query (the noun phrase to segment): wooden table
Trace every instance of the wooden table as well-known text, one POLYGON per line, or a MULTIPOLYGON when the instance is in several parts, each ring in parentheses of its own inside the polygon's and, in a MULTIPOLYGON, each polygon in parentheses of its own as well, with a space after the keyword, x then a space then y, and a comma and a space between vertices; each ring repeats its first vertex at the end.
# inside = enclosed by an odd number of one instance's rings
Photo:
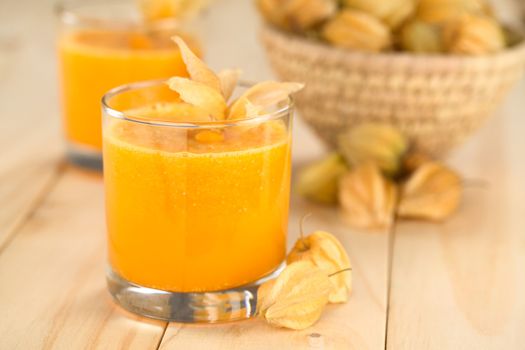
MULTIPOLYGON (((318 323, 305 331, 292 331, 272 328, 258 320, 220 325, 196 326, 147 320, 127 313, 113 304, 104 286, 105 238, 102 180, 100 176, 81 172, 65 164, 59 126, 55 64, 53 45, 54 25, 50 0, 1 0, 0 10, 0 349, 256 349, 314 349, 308 338, 313 333, 321 334, 326 349, 525 349, 525 117, 525 85, 520 83, 500 110, 475 137, 448 159, 467 179, 482 180, 469 182, 461 208, 455 216, 443 224, 408 222, 397 223, 391 231, 373 234, 355 231, 342 224, 336 211, 306 203, 294 195, 290 220, 290 243, 297 238, 299 217, 310 211, 314 214, 307 224, 308 231, 319 228, 333 232, 343 241, 353 261, 354 290, 350 302, 341 306, 329 306, 318 323)), ((209 59, 214 67, 239 66, 245 70, 245 77, 258 80, 269 77, 270 73, 256 39, 256 16, 248 0, 219 0, 203 28, 208 38, 209 59)), ((299 119, 295 127, 294 161, 296 166, 321 154, 324 149, 299 119)))

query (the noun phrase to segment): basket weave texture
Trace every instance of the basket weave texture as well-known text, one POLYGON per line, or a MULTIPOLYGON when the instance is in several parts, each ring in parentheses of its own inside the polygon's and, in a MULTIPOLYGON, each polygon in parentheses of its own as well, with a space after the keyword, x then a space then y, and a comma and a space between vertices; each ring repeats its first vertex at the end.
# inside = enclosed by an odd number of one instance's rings
POLYGON ((512 86, 522 75, 525 64, 525 44, 521 43, 500 53, 486 56, 428 56, 405 53, 392 53, 370 54, 336 48, 283 32, 266 25, 261 32, 261 38, 273 69, 281 80, 303 82, 307 84, 305 90, 296 96, 296 105, 302 117, 329 147, 335 146, 337 135, 348 128, 364 122, 387 123, 402 130, 413 142, 416 149, 440 157, 462 142, 483 124, 486 119, 493 113, 512 86))

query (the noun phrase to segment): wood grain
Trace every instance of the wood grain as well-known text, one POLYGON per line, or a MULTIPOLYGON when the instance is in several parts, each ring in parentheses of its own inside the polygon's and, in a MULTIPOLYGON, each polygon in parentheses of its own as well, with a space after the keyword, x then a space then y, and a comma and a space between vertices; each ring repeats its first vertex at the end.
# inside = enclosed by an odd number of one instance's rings
POLYGON ((393 252, 391 295, 387 339, 389 349, 522 349, 525 343, 525 218, 525 159, 522 154, 525 149, 525 139, 522 135, 525 125, 520 106, 525 89, 523 83, 513 94, 505 109, 489 123, 485 129, 450 160, 466 177, 465 198, 460 210, 453 218, 442 224, 404 223, 396 227, 393 252))
POLYGON ((103 208, 103 192, 101 178, 67 170, 56 187, 0 256, 0 313, 0 349, 156 349, 164 330, 165 322, 151 321, 125 313, 113 304, 105 286, 105 230, 103 208))
POLYGON ((56 75, 53 46, 54 24, 49 0, 36 2, 25 0, 8 0, 0 2, 0 164, 0 202, 2 206, 0 213, 0 251, 19 225, 33 210, 57 177, 57 169, 61 156, 61 137, 58 132, 58 121, 56 75))

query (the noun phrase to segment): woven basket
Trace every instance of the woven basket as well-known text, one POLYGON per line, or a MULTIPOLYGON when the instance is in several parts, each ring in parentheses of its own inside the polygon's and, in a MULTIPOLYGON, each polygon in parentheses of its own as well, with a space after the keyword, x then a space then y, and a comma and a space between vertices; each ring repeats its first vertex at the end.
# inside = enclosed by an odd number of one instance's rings
POLYGON ((525 59, 525 44, 523 43, 497 54, 482 57, 452 56, 426 56, 401 53, 369 54, 336 48, 279 31, 266 25, 262 30, 261 37, 273 68, 281 80, 303 82, 307 84, 305 90, 296 96, 296 105, 302 117, 328 146, 335 146, 337 133, 363 122, 374 122, 387 123, 401 129, 413 141, 416 148, 438 157, 443 156, 481 126, 493 112, 513 85, 523 74, 525 59))

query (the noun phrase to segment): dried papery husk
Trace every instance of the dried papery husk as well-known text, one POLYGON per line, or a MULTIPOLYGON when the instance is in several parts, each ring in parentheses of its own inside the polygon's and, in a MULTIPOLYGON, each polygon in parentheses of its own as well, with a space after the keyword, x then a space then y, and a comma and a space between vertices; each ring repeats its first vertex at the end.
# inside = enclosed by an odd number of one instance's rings
MULTIPOLYGON (((256 122, 243 125, 237 125, 229 127, 227 134, 231 134, 238 135, 250 132, 253 138, 265 137, 268 131, 266 127, 268 126, 267 124, 275 122, 283 122, 281 121, 276 120, 272 121, 267 121, 261 124, 256 122)), ((247 99, 244 103, 244 113, 243 117, 237 119, 246 119, 246 120, 254 118, 263 114, 265 110, 260 106, 254 105, 247 99)), ((252 138, 247 136, 249 134, 245 134, 248 139, 252 138)))
POLYGON ((220 78, 199 58, 194 54, 181 37, 176 36, 172 38, 179 48, 181 53, 181 55, 191 80, 204 84, 212 88, 218 92, 222 94, 222 87, 220 78))
POLYGON ((450 216, 458 207, 461 199, 462 191, 462 186, 461 179, 454 171, 443 165, 437 162, 426 162, 418 168, 401 188, 401 197, 397 211, 398 215, 403 218, 410 218, 434 220, 442 220, 450 216))
POLYGON ((369 229, 376 229, 380 230, 388 228, 393 224, 395 209, 397 202, 397 188, 395 184, 383 176, 378 166, 373 163, 366 163, 355 168, 341 178, 339 189, 339 200, 344 217, 347 222, 355 227, 369 229))
POLYGON ((291 30, 304 31, 312 27, 335 14, 337 7, 337 2, 334 0, 258 0, 257 4, 260 11, 269 22, 281 28, 291 30))
POLYGON ((206 111, 215 120, 224 120, 227 106, 222 94, 213 88, 200 82, 180 77, 174 77, 168 80, 168 84, 170 88, 178 93, 183 101, 191 105, 196 106, 206 111))
POLYGON ((288 20, 291 24, 292 28, 296 28, 300 30, 304 30, 310 28, 334 15, 337 9, 337 2, 334 0, 287 0, 283 10, 287 13, 288 20))
POLYGON ((316 231, 304 237, 302 233, 286 259, 288 264, 298 261, 309 261, 324 271, 327 275, 331 275, 330 280, 333 285, 333 289, 329 296, 329 303, 342 303, 347 301, 352 288, 351 279, 351 270, 337 273, 345 269, 351 269, 351 265, 350 260, 343 246, 335 236, 325 231, 316 231))
POLYGON ((421 152, 415 151, 417 152, 408 152, 403 159, 403 165, 404 173, 412 174, 410 173, 412 173, 425 163, 430 162, 433 160, 429 155, 421 152))
MULTIPOLYGON (((240 97, 239 100, 235 101, 238 105, 242 105, 242 112, 237 112, 237 117, 231 117, 231 114, 228 115, 228 119, 248 119, 259 116, 264 112, 264 108, 262 106, 253 104, 251 101, 244 97, 240 97)), ((249 125, 245 126, 241 127, 246 130, 257 126, 257 124, 251 126, 249 125)))
MULTIPOLYGON (((254 138, 257 137, 264 137, 268 131, 266 128, 268 123, 279 122, 275 120, 273 121, 268 121, 262 124, 256 123, 244 125, 240 125, 234 126, 229 129, 238 135, 244 133, 251 132, 254 138)), ((246 100, 244 104, 244 115, 241 119, 249 119, 257 117, 264 113, 264 108, 260 106, 255 105, 248 100, 246 100)))
POLYGON ((521 43, 523 38, 521 34, 516 30, 510 27, 508 27, 502 24, 502 30, 504 35, 505 41, 505 46, 508 47, 512 47, 521 43))
POLYGON ((146 21, 153 21, 171 18, 187 18, 194 15, 208 5, 209 0, 138 0, 139 8, 143 16, 146 21))
POLYGON ((365 12, 356 10, 345 9, 341 11, 324 25, 322 32, 323 38, 335 46, 351 49, 370 52, 377 52, 392 46, 391 37, 389 28, 378 19, 365 12))
POLYGON ((218 76, 212 70, 191 51, 182 38, 176 36, 172 38, 179 47, 190 78, 176 77, 169 79, 168 84, 170 88, 179 94, 180 100, 207 112, 212 120, 221 121, 227 119, 247 119, 255 117, 263 113, 266 108, 275 107, 278 103, 290 98, 291 94, 303 88, 303 84, 287 82, 281 82, 269 81, 260 83, 250 88, 228 108, 226 101, 233 92, 240 73, 238 70, 224 70, 218 76))
POLYGON ((267 21, 272 24, 280 28, 285 29, 290 29, 290 24, 288 21, 286 13, 282 9, 282 0, 257 0, 256 3, 258 8, 260 12, 267 21))
POLYGON ((395 29, 404 21, 410 17, 414 13, 416 6, 415 0, 383 0, 379 1, 363 0, 344 0, 343 5, 349 8, 365 12, 379 19, 388 24, 389 27, 395 29))
POLYGON ((278 103, 284 101, 289 98, 289 96, 303 88, 304 84, 289 82, 282 82, 269 81, 265 82, 259 83, 251 87, 241 95, 238 99, 233 102, 229 108, 228 119, 244 119, 247 113, 247 104, 249 103, 255 106, 262 108, 262 110, 274 106, 278 103))
POLYGON ((475 55, 480 55, 492 53, 500 51, 505 47, 505 38, 504 33, 500 25, 494 19, 484 16, 464 16, 454 21, 447 23, 443 31, 443 35, 445 47, 448 52, 456 54, 475 55))
POLYGON ((484 0, 420 0, 417 9, 417 17, 422 20, 428 23, 441 24, 456 20, 465 15, 479 15, 492 16, 493 12, 488 2, 484 0))
POLYGON ((412 0, 397 0, 398 4, 392 8, 390 12, 386 14, 387 15, 381 19, 393 30, 396 30, 411 17, 415 13, 416 7, 416 2, 412 0))
POLYGON ((262 114, 264 110, 262 106, 257 105, 253 104, 248 100, 246 100, 245 105, 245 118, 248 119, 256 117, 262 114))
POLYGON ((299 194, 313 201, 325 204, 333 204, 337 203, 337 194, 339 179, 348 169, 347 165, 341 155, 337 153, 331 153, 322 159, 307 166, 299 174, 297 184, 297 190, 299 194))
POLYGON ((228 101, 232 94, 238 82, 239 78, 241 74, 241 70, 237 69, 226 69, 218 72, 218 77, 220 81, 221 87, 221 91, 225 100, 228 101))
POLYGON ((365 123, 350 129, 338 137, 338 145, 341 153, 348 163, 352 166, 356 166, 364 163, 371 162, 376 163, 385 174, 393 176, 399 172, 401 167, 401 160, 408 148, 408 141, 404 135, 396 129, 388 125, 371 123, 365 123))
POLYGON ((440 26, 422 21, 417 19, 413 19, 404 25, 400 33, 400 45, 405 50, 417 53, 439 53, 444 51, 444 47, 441 30, 440 26))
POLYGON ((309 261, 298 261, 288 265, 276 279, 265 282, 259 288, 257 295, 257 314, 264 319, 270 324, 277 327, 283 327, 298 330, 307 328, 314 324, 320 317, 323 310, 327 303, 333 286, 329 278, 325 272, 309 261))

